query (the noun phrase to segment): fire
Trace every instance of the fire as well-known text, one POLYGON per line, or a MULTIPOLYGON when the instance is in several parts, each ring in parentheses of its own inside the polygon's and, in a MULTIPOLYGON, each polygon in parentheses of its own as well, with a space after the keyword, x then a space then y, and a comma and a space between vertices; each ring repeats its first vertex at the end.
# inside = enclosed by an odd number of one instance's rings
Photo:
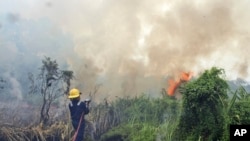
POLYGON ((169 80, 168 94, 169 96, 173 96, 175 92, 175 91, 180 84, 182 82, 180 80, 176 82, 177 81, 171 80, 169 80))
POLYGON ((179 86, 181 83, 189 81, 192 77, 193 74, 190 72, 186 73, 188 72, 182 72, 179 80, 177 81, 175 81, 171 79, 169 81, 169 86, 167 92, 169 96, 173 96, 176 90, 179 86))

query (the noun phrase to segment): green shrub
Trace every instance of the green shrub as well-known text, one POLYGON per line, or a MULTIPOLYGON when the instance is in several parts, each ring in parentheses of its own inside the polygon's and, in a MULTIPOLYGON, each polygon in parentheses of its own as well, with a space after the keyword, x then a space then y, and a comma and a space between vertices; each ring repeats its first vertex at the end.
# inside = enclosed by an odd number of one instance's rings
POLYGON ((220 76, 224 73, 222 69, 212 68, 211 70, 207 70, 196 80, 190 82, 185 85, 182 89, 183 98, 182 111, 180 118, 180 120, 175 132, 175 140, 200 140, 205 141, 220 140, 222 137, 226 127, 226 117, 224 104, 225 104, 227 98, 227 94, 228 86, 225 80, 220 76))
POLYGON ((153 141, 157 138, 156 137, 158 131, 156 126, 155 125, 151 125, 147 123, 138 123, 134 124, 126 124, 120 125, 112 129, 108 132, 101 136, 101 141, 139 141, 153 141))
POLYGON ((229 113, 230 119, 230 123, 233 124, 239 124, 237 125, 246 124, 250 124, 250 101, 237 101, 239 102, 235 102, 231 109, 229 113))

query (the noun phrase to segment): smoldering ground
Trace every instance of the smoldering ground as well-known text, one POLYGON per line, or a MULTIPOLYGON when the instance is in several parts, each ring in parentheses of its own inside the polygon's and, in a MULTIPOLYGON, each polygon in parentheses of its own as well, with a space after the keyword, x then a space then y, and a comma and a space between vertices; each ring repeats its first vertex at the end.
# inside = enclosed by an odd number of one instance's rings
MULTIPOLYGON (((100 0, 68 1, 64 0, 44 1, 33 1, 27 0, 22 3, 16 0, 10 0, 14 5, 9 2, 0 1, 2 15, 8 15, 7 18, 1 18, 1 24, 0 32, 5 33, 8 31, 9 34, 1 34, 0 39, 6 45, 1 45, 1 64, 6 66, 9 61, 9 56, 13 56, 12 62, 18 59, 23 58, 27 64, 32 60, 32 65, 37 64, 41 60, 41 56, 46 55, 58 60, 66 68, 75 72, 75 79, 72 85, 81 89, 86 96, 94 89, 96 85, 102 84, 97 94, 98 99, 109 98, 117 96, 134 96, 143 92, 154 95, 167 86, 167 78, 172 77, 177 78, 181 71, 191 71, 197 75, 205 69, 215 66, 220 67, 225 69, 228 78, 233 79, 239 77, 249 80, 249 64, 247 51, 249 52, 249 13, 250 2, 241 0, 239 1, 222 1, 208 0, 204 1, 196 0, 189 1, 173 0, 147 0, 143 1, 137 0, 133 1, 121 0, 100 0), (8 55, 2 51, 3 47, 13 49, 8 55), (15 30, 7 30, 11 24, 17 25, 21 23, 22 26, 16 26, 15 30), (18 48, 19 43, 20 38, 24 45, 18 48), (30 31, 29 36, 25 36, 26 29, 30 31), (36 26, 36 30, 29 30, 31 26, 36 26), (21 34, 10 34, 10 32, 20 33, 20 31, 25 32, 21 34), (21 58, 20 54, 24 54, 21 58)), ((15 68, 16 64, 14 63, 14 68, 20 70, 25 68, 15 68)), ((9 71, 9 67, 5 67, 5 71, 9 71)))

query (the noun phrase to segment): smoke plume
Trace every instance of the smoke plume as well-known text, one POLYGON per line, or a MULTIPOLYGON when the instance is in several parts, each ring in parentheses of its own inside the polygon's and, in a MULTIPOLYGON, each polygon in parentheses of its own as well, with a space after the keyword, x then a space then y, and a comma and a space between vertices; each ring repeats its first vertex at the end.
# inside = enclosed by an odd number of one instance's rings
MULTIPOLYGON (((96 96, 100 99, 118 96, 132 96, 144 93, 153 95, 157 93, 163 88, 167 88, 167 78, 171 77, 177 78, 180 73, 184 71, 192 71, 196 76, 205 69, 208 69, 213 66, 224 68, 229 79, 233 79, 240 77, 249 80, 249 62, 248 60, 250 29, 248 25, 250 17, 249 11, 250 5, 249 1, 225 1, 207 0, 203 1, 199 0, 184 1, 178 0, 146 0, 142 1, 138 0, 131 1, 125 0, 86 0, 82 1, 78 0, 70 1, 64 0, 44 1, 33 1, 27 0, 22 3, 16 0, 10 0, 17 3, 12 9, 6 2, 0 2, 5 7, 0 10, 0 13, 7 13, 10 24, 16 24, 23 20, 38 21, 44 18, 54 25, 52 28, 43 27, 44 23, 35 22, 31 25, 41 25, 42 28, 49 32, 50 39, 45 38, 42 45, 36 45, 44 38, 39 38, 35 41, 24 38, 24 42, 31 42, 26 45, 34 45, 34 51, 40 52, 44 55, 62 59, 61 62, 66 62, 67 69, 74 70, 76 78, 72 87, 79 87, 87 97, 91 92, 92 94, 97 85, 101 85, 96 96), (45 44, 52 38, 58 37, 63 34, 63 38, 56 40, 50 45, 45 44), (68 39, 72 44, 68 43, 67 46, 59 42, 68 39), (45 50, 41 49, 45 46, 49 47, 45 50), (50 47, 56 44, 54 48, 50 47)), ((6 28, 4 22, 0 22, 0 31, 6 28)), ((6 40, 4 35, 0 35, 0 40, 6 40)), ((40 31, 33 31, 40 36, 40 31)), ((27 49, 24 54, 30 53, 27 49)))

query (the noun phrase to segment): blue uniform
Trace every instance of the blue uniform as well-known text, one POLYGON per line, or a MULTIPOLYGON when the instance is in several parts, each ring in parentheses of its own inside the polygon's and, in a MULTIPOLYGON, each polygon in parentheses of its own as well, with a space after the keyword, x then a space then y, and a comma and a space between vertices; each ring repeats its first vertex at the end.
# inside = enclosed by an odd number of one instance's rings
POLYGON ((70 104, 69 105, 70 112, 71 116, 71 119, 73 127, 75 130, 76 132, 78 128, 78 130, 75 141, 83 141, 84 131, 85 126, 84 115, 88 114, 89 112, 89 108, 87 107, 86 106, 85 102, 84 102, 77 100, 72 100, 70 104), (80 120, 82 116, 82 120, 80 125, 80 120))

